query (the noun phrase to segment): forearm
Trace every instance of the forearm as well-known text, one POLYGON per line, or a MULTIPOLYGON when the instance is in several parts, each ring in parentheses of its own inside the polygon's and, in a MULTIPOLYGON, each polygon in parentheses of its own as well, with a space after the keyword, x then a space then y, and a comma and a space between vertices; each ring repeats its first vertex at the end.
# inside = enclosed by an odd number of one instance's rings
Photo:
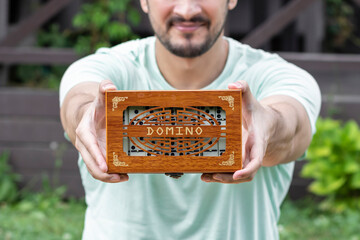
POLYGON ((72 143, 75 144, 76 134, 76 129, 83 116, 87 109, 94 100, 99 87, 99 83, 90 82, 82 83, 72 88, 68 93, 61 107, 60 112, 61 120, 63 127, 65 131, 68 135, 72 143))
POLYGON ((270 98, 262 102, 264 106, 270 114, 271 123, 269 129, 270 130, 267 139, 267 144, 266 153, 263 162, 263 166, 272 166, 293 161, 302 156, 310 143, 312 137, 310 123, 305 110, 299 102, 291 97, 282 96, 280 97, 270 98))

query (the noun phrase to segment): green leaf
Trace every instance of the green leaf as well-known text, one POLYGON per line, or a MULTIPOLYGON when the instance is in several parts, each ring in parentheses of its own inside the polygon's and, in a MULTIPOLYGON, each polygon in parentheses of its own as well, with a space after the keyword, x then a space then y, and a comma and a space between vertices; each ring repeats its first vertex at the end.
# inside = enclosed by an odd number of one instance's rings
POLYGON ((316 175, 313 173, 316 173, 317 168, 316 164, 307 163, 307 164, 303 166, 301 173, 300 173, 302 177, 311 178, 316 178, 316 175))
POLYGON ((107 42, 100 42, 95 45, 95 49, 97 49, 105 47, 110 47, 110 44, 107 42))
POLYGON ((352 176, 351 181, 351 187, 355 189, 360 189, 360 172, 358 172, 352 176))
POLYGON ((351 158, 351 157, 346 160, 348 161, 345 161, 344 168, 344 172, 350 174, 355 173, 359 171, 360 171, 360 164, 355 161, 356 160, 355 159, 351 158))
POLYGON ((110 16, 105 12, 101 11, 96 11, 92 16, 92 22, 96 28, 101 29, 109 22, 110 18, 110 16))
POLYGON ((114 0, 110 1, 109 5, 110 9, 114 12, 125 12, 127 9, 127 5, 128 7, 129 0, 114 0))
POLYGON ((312 153, 314 156, 315 157, 319 158, 324 157, 328 157, 331 153, 331 149, 329 147, 325 146, 322 146, 315 148, 312 153))
POLYGON ((127 18, 130 23, 135 26, 139 25, 141 20, 141 16, 137 9, 133 8, 129 8, 128 12, 126 13, 128 13, 127 18))
POLYGON ((80 28, 84 28, 86 27, 88 23, 88 20, 86 16, 87 15, 79 14, 75 16, 73 20, 73 25, 76 27, 80 28))
POLYGON ((334 181, 329 183, 321 182, 317 181, 312 183, 309 187, 310 191, 319 195, 326 195, 334 193, 337 190, 345 183, 346 179, 345 176, 334 181))
POLYGON ((86 36, 82 36, 84 37, 79 37, 75 45, 75 51, 80 54, 82 55, 89 54, 91 51, 91 41, 90 37, 86 36))
POLYGON ((7 176, 1 180, 0 187, 0 202, 10 202, 10 203, 14 201, 17 195, 17 188, 16 184, 14 180, 11 176, 7 176))

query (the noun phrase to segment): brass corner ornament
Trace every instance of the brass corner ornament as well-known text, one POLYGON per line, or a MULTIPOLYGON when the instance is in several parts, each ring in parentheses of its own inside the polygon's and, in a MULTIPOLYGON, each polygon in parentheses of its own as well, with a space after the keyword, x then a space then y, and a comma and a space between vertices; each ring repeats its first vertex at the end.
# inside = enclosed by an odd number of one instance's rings
POLYGON ((232 108, 233 112, 234 110, 234 97, 230 96, 219 96, 220 99, 224 101, 228 101, 229 103, 229 107, 232 108))
POLYGON ((127 99, 129 98, 127 97, 114 97, 112 100, 113 105, 112 110, 113 111, 118 107, 118 103, 126 100, 127 99))
POLYGON ((226 161, 224 161, 218 165, 225 166, 230 166, 234 165, 235 161, 234 160, 234 151, 228 156, 230 156, 228 160, 226 161))
POLYGON ((124 162, 119 161, 118 156, 114 151, 113 153, 113 164, 118 167, 121 166, 125 167, 129 165, 124 162))

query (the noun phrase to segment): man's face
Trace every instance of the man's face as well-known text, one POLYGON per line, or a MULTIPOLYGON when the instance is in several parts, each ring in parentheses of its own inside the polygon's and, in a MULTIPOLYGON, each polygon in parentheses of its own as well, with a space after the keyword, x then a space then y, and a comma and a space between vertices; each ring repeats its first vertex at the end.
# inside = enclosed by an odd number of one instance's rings
POLYGON ((211 48, 216 41, 222 34, 228 10, 236 6, 236 1, 232 0, 141 0, 143 10, 148 13, 150 21, 156 36, 163 45, 172 53, 180 57, 193 58, 201 55, 211 48))

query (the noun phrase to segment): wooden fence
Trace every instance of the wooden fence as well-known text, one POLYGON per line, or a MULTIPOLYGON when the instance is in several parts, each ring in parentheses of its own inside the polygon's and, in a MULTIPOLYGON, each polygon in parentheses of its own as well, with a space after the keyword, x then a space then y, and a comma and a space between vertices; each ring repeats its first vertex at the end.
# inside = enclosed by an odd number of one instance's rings
MULTIPOLYGON (((39 189, 41 185, 41 180, 44 173, 59 184, 68 186, 67 196, 83 196, 83 191, 77 165, 77 159, 78 155, 73 146, 64 139, 62 127, 59 118, 58 93, 53 91, 28 89, 0 88, 0 151, 11 150, 10 161, 15 171, 23 175, 22 186, 30 185, 32 189, 39 189), (61 166, 55 166, 61 161, 61 166)), ((311 54, 307 59, 304 55, 282 54, 288 60, 307 67, 306 69, 315 76, 322 90, 323 97, 322 116, 327 116, 331 115, 336 118, 347 120, 354 119, 360 123, 360 102, 359 81, 360 69, 350 66, 360 66, 360 61, 358 57, 353 58, 346 56, 339 57, 337 61, 330 56, 325 59, 323 55, 317 58, 311 54), (326 69, 326 64, 333 67, 326 69), (308 62, 313 63, 308 66, 308 62)), ((294 177, 290 191, 290 197, 297 198, 304 196, 309 180, 305 180, 299 177, 299 172, 304 162, 297 162, 294 177)))
MULTIPOLYGON (((245 0, 239 2, 239 6, 229 13, 226 29, 226 35, 230 36, 249 44, 255 47, 269 48, 269 41, 275 36, 280 34, 280 38, 287 39, 282 42, 281 46, 284 46, 284 50, 290 50, 294 51, 298 50, 296 46, 297 40, 295 35, 303 35, 305 41, 304 50, 311 51, 320 51, 320 45, 322 37, 322 15, 322 0, 293 0, 284 5, 288 1, 278 0, 245 0), (297 19, 297 25, 290 26, 295 34, 289 34, 280 32, 287 27, 297 19), (312 22, 312 28, 303 27, 310 19, 312 22)), ((68 12, 72 12, 66 16, 71 19, 75 12, 68 9, 78 9, 81 2, 85 2, 85 0, 78 0, 74 1, 66 0, 48 0, 37 8, 33 13, 22 18, 17 24, 10 26, 7 21, 10 8, 10 0, 0 0, 0 86, 5 86, 8 75, 8 66, 15 64, 26 64, 30 63, 47 64, 52 64, 69 63, 73 61, 74 57, 68 49, 62 49, 59 51, 51 49, 39 49, 31 47, 19 47, 20 44, 48 21, 56 16, 65 9, 68 12)), ((141 11, 143 20, 139 26, 135 28, 135 32, 140 33, 140 35, 150 35, 152 31, 146 16, 141 11)), ((29 1, 39 4, 44 1, 34 0, 29 1)), ((138 4, 138 0, 134 3, 138 4)))
POLYGON ((83 191, 77 166, 77 153, 73 146, 64 139, 64 135, 59 116, 59 108, 58 93, 53 91, 38 90, 21 88, 17 89, 13 88, 0 88, 0 153, 6 151, 10 151, 10 162, 15 172, 21 174, 21 187, 27 187, 34 190, 41 189, 43 177, 49 177, 50 181, 56 185, 66 185, 68 189, 67 195, 79 197, 83 195, 83 191))

